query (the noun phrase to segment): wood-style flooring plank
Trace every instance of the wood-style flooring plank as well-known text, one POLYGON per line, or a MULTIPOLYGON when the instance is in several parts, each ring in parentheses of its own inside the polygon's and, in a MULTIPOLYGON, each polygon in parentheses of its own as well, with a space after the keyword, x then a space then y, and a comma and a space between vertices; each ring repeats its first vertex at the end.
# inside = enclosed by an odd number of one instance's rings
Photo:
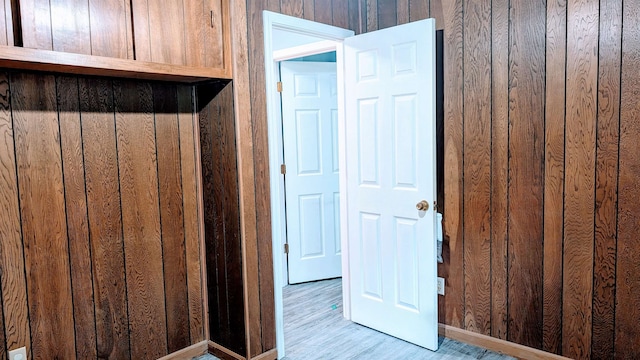
POLYGON ((445 207, 446 211, 443 217, 443 228, 444 232, 443 255, 444 263, 438 265, 438 274, 446 280, 445 290, 446 298, 439 300, 439 322, 462 328, 464 319, 464 305, 463 240, 462 226, 463 220, 463 192, 462 185, 463 163, 463 91, 459 90, 463 88, 463 44, 462 31, 463 25, 462 0, 442 2, 444 25, 444 100, 445 122, 444 126, 445 166, 445 207))
POLYGON ((151 85, 145 82, 123 81, 114 81, 114 100, 116 116, 116 129, 124 243, 128 300, 129 324, 131 340, 131 355, 132 359, 145 358, 158 358, 167 354, 167 325, 166 318, 159 203, 156 144, 154 133, 153 102, 151 85))
POLYGON ((88 78, 79 78, 80 106, 84 155, 89 228, 91 246, 96 324, 97 350, 97 358, 130 359, 129 319, 127 305, 121 209, 115 129, 112 81, 106 79, 88 78))
POLYGON ((618 228, 616 278, 615 335, 615 355, 620 358, 629 359, 640 358, 640 343, 638 339, 638 324, 637 320, 640 316, 640 298, 637 293, 640 286, 640 264, 638 257, 640 246, 638 239, 638 229, 640 229, 640 206, 638 200, 640 189, 640 159, 638 155, 638 139, 640 139, 640 103, 637 98, 640 93, 640 31, 637 20, 640 16, 640 0, 628 0, 623 2, 622 55, 619 157, 618 200, 618 228))
POLYGON ((357 34, 362 33, 362 25, 360 9, 359 4, 361 0, 348 0, 349 5, 349 24, 348 29, 353 30, 357 34))
POLYGON ((134 59, 133 49, 132 18, 131 6, 129 2, 116 0, 88 0, 89 4, 91 51, 91 55, 128 59, 134 59))
POLYGON ((464 259, 465 329, 487 335, 491 332, 491 194, 491 82, 487 81, 491 75, 491 0, 483 0, 465 3, 464 20, 464 105, 464 134, 474 134, 463 137, 464 161, 463 173, 464 229, 464 259))
POLYGON ((509 99, 508 91, 509 85, 508 54, 508 33, 509 23, 508 0, 493 0, 492 5, 492 93, 491 150, 492 154, 491 187, 491 336, 504 340, 507 336, 507 255, 508 181, 509 99))
POLYGON ((544 114, 545 23, 546 9, 543 2, 533 2, 526 0, 512 0, 510 4, 509 79, 510 87, 509 94, 510 104, 509 161, 508 269, 508 340, 528 346, 538 348, 542 347, 543 264, 543 244, 544 114))
POLYGON ((378 0, 363 0, 362 9, 365 12, 364 17, 366 20, 366 27, 364 27, 363 32, 371 32, 379 29, 378 18, 378 0))
POLYGON ((592 224, 594 220, 596 125, 597 110, 599 1, 593 0, 569 0, 567 4, 567 94, 572 94, 566 98, 566 122, 565 155, 568 160, 565 165, 565 183, 563 265, 562 349, 563 355, 573 358, 590 358, 591 349, 593 289, 594 226, 585 224, 592 224))
POLYGON ((349 17, 350 13, 349 4, 347 0, 333 0, 332 5, 332 22, 333 26, 335 26, 346 29, 349 28, 349 17))
MULTIPOLYGON (((408 23, 410 19, 409 15, 410 11, 409 12, 410 6, 410 0, 396 0, 396 15, 397 23, 398 25, 408 23)), ((428 2, 427 5, 428 7, 428 2)))
POLYGON ((562 287, 564 222, 563 218, 565 153, 564 154, 565 134, 565 96, 566 28, 566 0, 552 0, 547 3, 546 84, 545 131, 544 225, 543 304, 543 350, 558 354, 561 352, 562 340, 562 287))
POLYGON ((183 207, 187 277, 187 282, 190 334, 192 344, 204 340, 204 323, 202 281, 202 265, 200 249, 201 245, 201 235, 199 225, 197 179, 195 146, 197 146, 194 134, 194 112, 193 87, 180 85, 177 87, 178 109, 178 117, 181 163, 181 177, 183 193, 183 207))
MULTIPOLYGON (((443 9, 442 0, 430 0, 429 9, 429 17, 436 19, 436 30, 440 30, 444 29, 444 23, 445 25, 443 9)), ((493 9, 498 7, 492 5, 493 9)), ((495 10, 500 12, 500 9, 495 10)))
POLYGON ((598 110, 596 162, 594 277, 592 353, 592 358, 605 359, 614 353, 615 329, 615 309, 617 217, 618 186, 617 182, 619 153, 618 152, 620 117, 620 91, 622 20, 622 3, 618 1, 600 1, 600 32, 599 49, 598 110))
POLYGON ((11 76, 12 96, 11 102, 14 126, 16 157, 23 236, 29 305, 29 318, 31 325, 31 349, 34 358, 48 357, 70 359, 75 357, 74 325, 67 231, 61 153, 57 112, 55 78, 50 75, 38 75, 30 73, 16 73, 11 76))
POLYGON ((187 276, 183 203, 183 195, 181 179, 181 161, 178 119, 178 108, 177 89, 175 85, 156 83, 153 87, 153 96, 155 119, 155 132, 157 152, 157 167, 159 187, 161 228, 167 327, 167 337, 168 353, 173 353, 190 345, 190 332, 187 281, 187 276))
POLYGON ((57 78, 57 88, 62 154, 67 220, 67 229, 69 240, 69 247, 74 314, 76 347, 76 356, 80 359, 97 359, 95 322, 96 323, 94 299, 92 258, 91 254, 88 222, 82 138, 78 80, 76 77, 69 77, 63 76, 57 78))
POLYGON ((50 4, 51 14, 50 13, 51 25, 52 50, 64 52, 78 53, 90 55, 91 49, 89 7, 87 0, 50 0, 50 4))
POLYGON ((11 115, 9 74, 5 72, 0 72, 0 239, 0 267, 3 273, 0 277, 2 290, 2 304, 5 324, 12 324, 5 328, 5 334, 6 348, 11 349, 26 346, 28 354, 31 348, 30 341, 31 332, 27 304, 27 290, 21 227, 15 152, 14 143, 14 129, 11 115))

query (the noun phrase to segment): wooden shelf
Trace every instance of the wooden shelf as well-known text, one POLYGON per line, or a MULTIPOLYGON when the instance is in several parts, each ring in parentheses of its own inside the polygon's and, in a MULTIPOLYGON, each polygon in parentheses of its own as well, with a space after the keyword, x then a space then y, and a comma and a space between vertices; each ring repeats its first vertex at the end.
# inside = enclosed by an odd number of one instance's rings
POLYGON ((75 74, 103 76, 193 83, 213 79, 232 79, 231 69, 220 69, 156 63, 139 61, 135 60, 104 57, 25 48, 9 46, 0 46, 0 67, 9 68, 75 74))

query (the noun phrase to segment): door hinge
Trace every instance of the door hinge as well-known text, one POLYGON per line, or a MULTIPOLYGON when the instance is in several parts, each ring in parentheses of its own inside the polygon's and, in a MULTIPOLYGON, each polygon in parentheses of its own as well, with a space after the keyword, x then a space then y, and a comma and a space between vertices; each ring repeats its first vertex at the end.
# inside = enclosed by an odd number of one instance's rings
POLYGON ((283 90, 282 86, 282 82, 280 81, 278 81, 277 84, 277 92, 281 93, 283 90))
POLYGON ((281 164, 281 174, 285 175, 286 173, 286 166, 285 164, 281 164))
POLYGON ((284 252, 285 254, 289 254, 289 247, 288 243, 285 243, 284 246, 284 252))

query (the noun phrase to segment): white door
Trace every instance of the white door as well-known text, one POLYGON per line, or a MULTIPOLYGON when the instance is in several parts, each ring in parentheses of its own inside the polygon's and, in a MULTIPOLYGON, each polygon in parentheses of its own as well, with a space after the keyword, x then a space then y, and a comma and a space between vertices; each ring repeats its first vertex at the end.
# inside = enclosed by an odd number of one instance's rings
POLYGON ((289 284, 339 277, 341 276, 341 250, 339 232, 339 193, 337 133, 337 94, 336 63, 308 62, 296 62, 290 61, 281 63, 284 159, 286 166, 285 184, 288 255, 289 284))
POLYGON ((433 350, 437 350, 436 223, 434 204, 436 197, 435 91, 435 20, 427 19, 345 39, 346 160, 350 286, 352 321, 433 350), (420 211, 415 206, 424 199, 429 206, 427 211, 420 211))

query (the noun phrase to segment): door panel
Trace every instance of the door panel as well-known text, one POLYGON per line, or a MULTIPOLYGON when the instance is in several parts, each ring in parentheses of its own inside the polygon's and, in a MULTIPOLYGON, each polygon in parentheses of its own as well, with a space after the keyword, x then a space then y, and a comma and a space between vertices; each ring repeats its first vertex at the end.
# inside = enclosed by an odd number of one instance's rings
POLYGON ((347 208, 350 275, 351 314, 353 321, 430 349, 437 350, 436 235, 434 203, 436 195, 435 119, 435 21, 428 19, 345 39, 346 148, 347 208), (425 211, 418 211, 415 205, 425 199, 431 206, 425 211))
POLYGON ((341 252, 339 232, 339 196, 337 130, 336 63, 299 62, 281 62, 283 121, 284 156, 287 169, 285 180, 287 231, 287 239, 289 246, 288 262, 289 284, 337 277, 341 276, 341 252))

